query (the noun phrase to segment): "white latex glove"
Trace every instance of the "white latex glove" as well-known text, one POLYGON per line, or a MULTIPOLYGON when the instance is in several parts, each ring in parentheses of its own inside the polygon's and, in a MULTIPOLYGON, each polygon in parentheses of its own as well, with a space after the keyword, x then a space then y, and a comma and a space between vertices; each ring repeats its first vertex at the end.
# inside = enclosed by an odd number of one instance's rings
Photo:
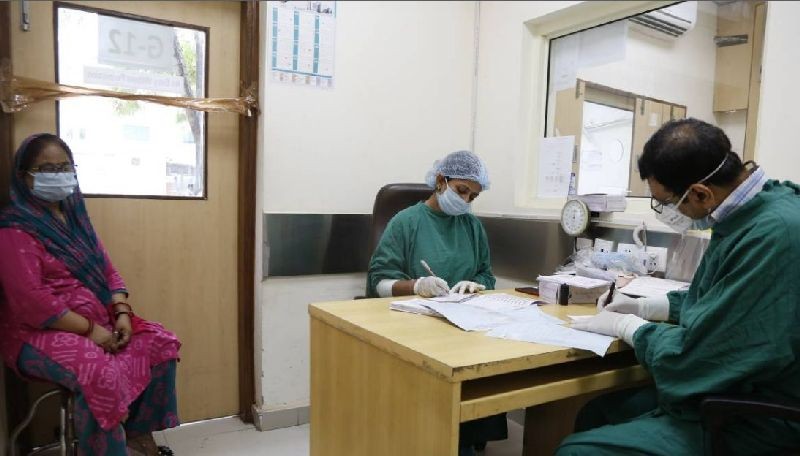
POLYGON ((633 346, 633 336, 637 329, 643 325, 649 322, 633 314, 622 314, 613 312, 603 311, 590 318, 572 322, 571 328, 602 334, 619 338, 623 340, 629 345, 633 346))
POLYGON ((479 291, 483 291, 487 288, 483 285, 475 282, 469 281, 460 281, 450 289, 450 293, 475 293, 479 291))
POLYGON ((445 296, 449 294, 449 286, 445 280, 435 276, 429 276, 425 277, 421 277, 415 282, 413 290, 415 294, 426 298, 430 297, 445 296))
POLYGON ((609 292, 607 291, 598 298, 597 303, 597 307, 599 311, 605 310, 611 312, 636 315, 647 320, 654 321, 667 321, 669 317, 669 301, 665 295, 647 298, 632 298, 622 293, 615 291, 612 302, 604 307, 604 304, 609 292))

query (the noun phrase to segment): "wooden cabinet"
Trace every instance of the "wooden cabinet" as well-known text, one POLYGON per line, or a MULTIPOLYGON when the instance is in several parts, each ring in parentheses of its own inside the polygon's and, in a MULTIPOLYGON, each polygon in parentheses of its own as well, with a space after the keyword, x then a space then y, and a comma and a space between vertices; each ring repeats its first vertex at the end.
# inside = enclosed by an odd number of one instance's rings
POLYGON ((755 21, 753 45, 753 56, 751 68, 749 96, 745 135, 745 143, 742 157, 746 160, 754 160, 755 157, 754 152, 756 140, 757 128, 757 121, 760 91, 761 87, 761 72, 763 53, 763 45, 765 32, 766 18, 766 3, 760 3, 755 6, 755 21))
POLYGON ((665 123, 671 120, 686 118, 686 107, 667 102, 660 101, 637 96, 634 114, 634 124, 632 150, 630 167, 629 196, 636 196, 640 197, 649 196, 649 189, 646 183, 639 178, 638 167, 638 159, 643 152, 644 145, 657 130, 665 123))
POLYGON ((748 104, 753 45, 753 1, 742 0, 718 6, 717 19, 717 45, 715 75, 714 106, 714 111, 730 111, 746 109, 748 104), (737 38, 745 41, 739 44, 726 44, 730 42, 736 42, 737 38))

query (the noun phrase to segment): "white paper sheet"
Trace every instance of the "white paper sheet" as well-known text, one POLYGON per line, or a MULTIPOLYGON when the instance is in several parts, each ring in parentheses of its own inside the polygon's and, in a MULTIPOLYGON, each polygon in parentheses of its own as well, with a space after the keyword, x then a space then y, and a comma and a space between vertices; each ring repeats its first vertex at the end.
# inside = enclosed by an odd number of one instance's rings
POLYGON ((566 197, 569 191, 572 168, 572 160, 575 144, 575 136, 559 136, 541 139, 539 155, 538 198, 561 198, 566 197))
POLYGON ((575 88, 579 63, 580 41, 579 34, 573 34, 564 37, 558 38, 552 41, 551 50, 550 83, 552 91, 558 91, 575 88))
POLYGON ((416 298, 412 299, 394 301, 390 303, 390 309, 398 311, 418 314, 437 317, 441 316, 435 311, 429 308, 427 305, 430 301, 422 299, 416 298))
POLYGON ((450 303, 426 302, 425 306, 435 311, 460 328, 467 331, 485 331, 500 326, 516 322, 539 322, 549 324, 561 324, 562 320, 544 313, 531 300, 501 293, 497 294, 482 295, 478 298, 459 303, 450 303))
POLYGON ((670 291, 685 289, 689 289, 690 283, 682 282, 666 279, 662 279, 651 277, 637 277, 623 287, 620 287, 618 290, 626 294, 645 297, 648 297, 664 295, 670 291))
POLYGON ((544 322, 523 322, 521 323, 513 323, 497 327, 486 333, 486 336, 506 339, 536 343, 576 348, 592 351, 600 356, 604 356, 615 338, 573 329, 562 326, 544 322))
POLYGON ((428 300, 436 302, 462 302, 474 298, 479 295, 474 294, 462 293, 451 293, 446 296, 436 297, 432 298, 428 298, 428 300))

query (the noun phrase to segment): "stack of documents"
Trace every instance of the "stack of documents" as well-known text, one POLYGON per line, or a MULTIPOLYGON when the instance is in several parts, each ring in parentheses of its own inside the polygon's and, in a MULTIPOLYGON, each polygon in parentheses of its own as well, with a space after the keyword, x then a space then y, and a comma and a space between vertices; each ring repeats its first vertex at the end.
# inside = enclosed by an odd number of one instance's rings
POLYGON ((589 194, 573 196, 572 199, 578 199, 585 203, 590 211, 595 212, 624 212, 627 206, 627 200, 625 195, 617 195, 599 194, 589 194))
POLYGON ((390 307, 395 310, 412 311, 445 318, 458 327, 466 331, 488 331, 486 335, 491 337, 584 349, 603 357, 614 338, 577 330, 562 326, 565 322, 544 312, 536 305, 537 301, 503 293, 475 295, 471 298, 460 302, 422 299, 417 298, 401 301, 393 301, 390 307), (421 308, 431 312, 416 311, 421 308))
POLYGON ((690 283, 644 276, 635 278, 630 282, 624 286, 619 288, 620 291, 627 295, 646 297, 664 295, 671 291, 685 290, 689 288, 690 283))
POLYGON ((592 303, 609 288, 610 282, 603 280, 579 276, 567 275, 553 275, 551 276, 539 276, 539 295, 545 301, 551 303, 558 303, 561 285, 567 285, 569 288, 569 295, 565 303, 573 304, 578 303, 592 303))
POLYGON ((456 303, 463 302, 478 295, 472 294, 451 293, 447 296, 426 299, 418 298, 390 302, 390 309, 400 311, 425 315, 432 316, 441 316, 434 310, 425 305, 431 302, 447 302, 456 303))

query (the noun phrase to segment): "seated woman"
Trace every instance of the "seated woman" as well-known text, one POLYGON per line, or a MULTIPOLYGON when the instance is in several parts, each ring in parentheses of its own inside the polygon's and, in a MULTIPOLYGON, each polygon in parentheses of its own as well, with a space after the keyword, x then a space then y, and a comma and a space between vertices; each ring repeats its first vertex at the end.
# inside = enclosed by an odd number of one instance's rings
MULTIPOLYGON (((494 288, 496 280, 491 270, 488 242, 485 231, 477 217, 470 213, 470 204, 481 192, 489 187, 488 173, 484 164, 476 155, 467 151, 457 151, 436 162, 426 176, 426 182, 434 191, 428 199, 397 213, 389 222, 370 261, 367 282, 367 294, 372 297, 400 296, 416 294, 425 297, 441 296, 453 292, 473 292, 494 288), (427 264, 434 275, 427 271, 423 261, 427 264)), ((462 423, 460 434, 460 454, 473 454, 473 446, 482 447, 486 441, 504 439, 508 436, 505 414, 462 423)))
POLYGON ((176 364, 180 342, 160 325, 140 318, 132 312, 124 282, 113 266, 89 219, 78 185, 71 150, 61 139, 51 134, 37 134, 26 139, 17 150, 10 193, 11 203, 0 214, 0 353, 10 367, 23 376, 58 383, 73 391, 76 395, 74 421, 80 455, 116 455, 137 454, 155 455, 172 453, 165 447, 157 448, 151 432, 178 426, 175 386, 176 364))

